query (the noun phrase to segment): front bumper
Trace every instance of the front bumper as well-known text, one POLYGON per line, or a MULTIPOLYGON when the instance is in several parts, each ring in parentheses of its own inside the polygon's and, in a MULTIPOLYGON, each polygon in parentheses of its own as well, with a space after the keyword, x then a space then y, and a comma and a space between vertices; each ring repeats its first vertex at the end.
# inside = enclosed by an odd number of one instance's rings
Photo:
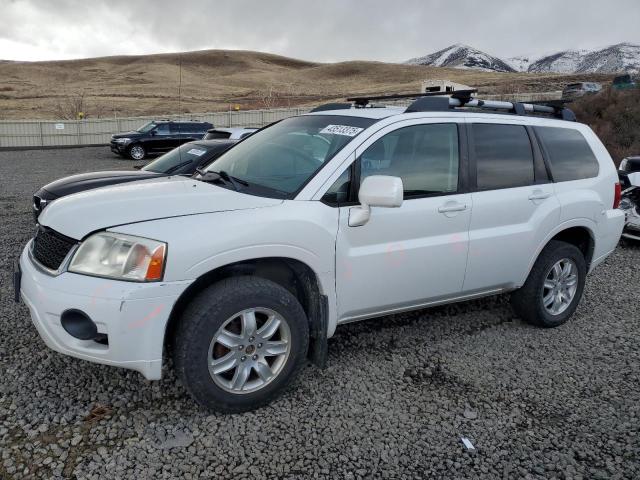
POLYGON ((191 282, 187 281, 176 282, 140 283, 117 281, 97 278, 65 272, 57 276, 53 276, 40 270, 31 259, 28 253, 31 244, 27 244, 20 258, 20 296, 29 309, 32 320, 45 344, 57 352, 93 362, 136 370, 150 380, 158 380, 161 376, 162 356, 165 328, 175 301, 191 282), (63 328, 60 321, 61 313, 70 309, 80 310, 89 316, 97 326, 99 333, 107 335, 108 345, 92 340, 80 340, 67 333, 63 328))
POLYGON ((110 148, 112 152, 119 154, 124 154, 126 151, 126 149, 129 144, 125 144, 114 142, 112 142, 114 141, 110 142, 110 148))

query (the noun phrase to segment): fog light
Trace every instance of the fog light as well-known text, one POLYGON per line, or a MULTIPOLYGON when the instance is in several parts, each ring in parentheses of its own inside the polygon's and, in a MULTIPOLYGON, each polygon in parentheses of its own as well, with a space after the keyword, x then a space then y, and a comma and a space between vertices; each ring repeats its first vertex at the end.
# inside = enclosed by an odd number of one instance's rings
POLYGON ((65 331, 72 336, 81 340, 92 340, 98 337, 98 333, 96 324, 83 311, 73 309, 64 311, 61 316, 61 324, 65 331))

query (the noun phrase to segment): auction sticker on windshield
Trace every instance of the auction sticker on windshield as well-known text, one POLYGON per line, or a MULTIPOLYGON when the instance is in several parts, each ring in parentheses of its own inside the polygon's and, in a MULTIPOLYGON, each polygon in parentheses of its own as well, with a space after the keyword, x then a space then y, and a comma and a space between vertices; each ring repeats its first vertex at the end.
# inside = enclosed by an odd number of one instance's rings
POLYGON ((197 156, 201 156, 206 153, 206 150, 196 149, 197 148, 192 148, 186 153, 197 156))
POLYGON ((323 134, 332 134, 353 137, 359 133, 364 129, 358 127, 342 125, 328 125, 318 133, 323 134))

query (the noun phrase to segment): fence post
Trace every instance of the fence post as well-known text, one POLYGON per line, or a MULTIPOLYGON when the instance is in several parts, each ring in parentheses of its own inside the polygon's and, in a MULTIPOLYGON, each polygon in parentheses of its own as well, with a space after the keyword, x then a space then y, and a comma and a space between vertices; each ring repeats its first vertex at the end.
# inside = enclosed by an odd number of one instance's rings
POLYGON ((39 128, 40 144, 41 147, 44 147, 43 130, 42 121, 38 121, 39 128))

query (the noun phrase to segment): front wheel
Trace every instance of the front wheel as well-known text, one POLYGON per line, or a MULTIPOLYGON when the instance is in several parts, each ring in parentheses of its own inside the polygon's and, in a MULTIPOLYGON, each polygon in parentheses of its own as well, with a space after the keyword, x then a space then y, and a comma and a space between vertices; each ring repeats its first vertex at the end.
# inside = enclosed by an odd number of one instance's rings
POLYGON ((139 144, 135 144, 128 149, 128 155, 131 159, 136 160, 143 160, 146 156, 146 152, 145 148, 141 145, 139 144))
POLYGON ((559 241, 551 241, 543 250, 534 265, 524 285, 511 295, 511 303, 516 313, 527 322, 534 325, 544 327, 555 327, 563 324, 574 314, 582 295, 586 279, 587 267, 583 253, 574 245, 559 241))
POLYGON ((206 289, 188 306, 183 315, 176 336, 174 356, 177 373, 190 394, 198 403, 211 410, 234 413, 254 409, 272 401, 292 382, 305 361, 308 344, 308 321, 302 306, 290 292, 276 283, 260 278, 246 276, 226 279, 206 289))

